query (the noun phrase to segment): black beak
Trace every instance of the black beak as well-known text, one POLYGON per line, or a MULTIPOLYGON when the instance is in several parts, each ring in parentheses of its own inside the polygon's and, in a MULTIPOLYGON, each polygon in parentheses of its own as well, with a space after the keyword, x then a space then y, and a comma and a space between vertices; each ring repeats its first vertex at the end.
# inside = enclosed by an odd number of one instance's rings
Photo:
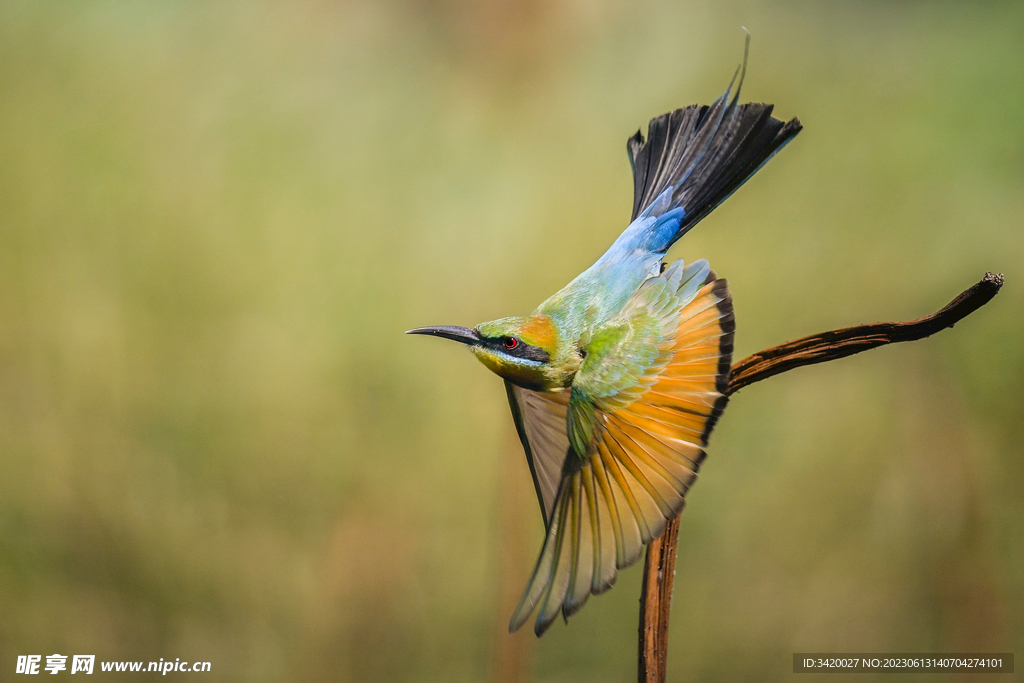
POLYGON ((436 326, 430 327, 417 328, 406 332, 406 334, 416 334, 429 335, 441 337, 469 345, 474 345, 479 343, 481 339, 477 330, 469 328, 454 326, 436 326))

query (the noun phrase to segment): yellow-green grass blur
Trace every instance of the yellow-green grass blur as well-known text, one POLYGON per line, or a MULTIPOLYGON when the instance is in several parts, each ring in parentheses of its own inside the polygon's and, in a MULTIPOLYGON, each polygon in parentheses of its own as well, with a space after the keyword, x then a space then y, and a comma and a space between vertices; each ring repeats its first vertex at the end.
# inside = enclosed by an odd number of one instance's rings
MULTIPOLYGON (((525 314, 594 261, 627 224, 633 196, 625 139, 655 114, 720 95, 741 59, 745 26, 754 34, 743 100, 774 101, 779 118, 801 117, 806 129, 753 179, 671 250, 673 258, 706 258, 731 284, 737 316, 737 358, 804 334, 866 322, 909 319, 934 311, 990 270, 1007 274, 1003 293, 951 331, 771 379, 737 393, 720 422, 682 520, 669 660, 670 681, 790 680, 793 652, 1024 652, 1024 4, 1017 2, 674 2, 500 1, 7 2, 0 3, 0 680, 10 680, 18 654, 95 654, 98 660, 206 660, 217 681, 625 681, 634 677, 639 568, 541 640, 505 627, 541 545, 541 521, 500 381, 456 344, 402 335, 408 328, 525 314)), ((901 681, 962 679, 924 673, 901 681)))

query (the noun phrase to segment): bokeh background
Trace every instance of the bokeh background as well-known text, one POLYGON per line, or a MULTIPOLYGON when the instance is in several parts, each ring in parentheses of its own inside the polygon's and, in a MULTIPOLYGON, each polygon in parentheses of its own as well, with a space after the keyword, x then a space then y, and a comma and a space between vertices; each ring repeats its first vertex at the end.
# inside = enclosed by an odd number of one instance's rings
MULTIPOLYGON (((617 586, 538 642, 528 629, 509 637, 505 625, 540 548, 541 522, 499 380, 454 344, 401 334, 420 324, 464 324, 527 312, 593 262, 627 224, 632 198, 625 139, 655 114, 720 95, 741 59, 745 26, 754 34, 743 100, 776 102, 779 117, 801 116, 806 131, 673 250, 671 257, 706 258, 731 282, 738 317, 737 357, 805 334, 865 322, 916 318, 935 310, 990 271, 1005 272, 1008 284, 988 306, 933 338, 790 373, 740 391, 723 417, 682 521, 669 661, 670 681, 788 680, 793 651, 1015 652, 1024 656, 1024 99, 1024 4, 1017 2, 651 2, 452 0, 39 2, 4 0, 0 19, 0 680, 11 678, 17 654, 95 654, 99 660, 207 659, 221 681, 622 681, 634 678, 639 567, 622 573, 617 586)), ((933 674, 900 680, 961 680, 933 674)))

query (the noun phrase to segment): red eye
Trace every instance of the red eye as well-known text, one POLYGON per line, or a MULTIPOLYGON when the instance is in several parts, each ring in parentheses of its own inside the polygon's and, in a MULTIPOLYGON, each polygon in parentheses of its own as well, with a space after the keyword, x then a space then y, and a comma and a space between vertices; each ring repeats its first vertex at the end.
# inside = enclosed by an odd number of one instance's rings
POLYGON ((510 349, 514 349, 519 346, 519 342, 515 337, 510 337, 505 339, 503 343, 505 348, 510 349))

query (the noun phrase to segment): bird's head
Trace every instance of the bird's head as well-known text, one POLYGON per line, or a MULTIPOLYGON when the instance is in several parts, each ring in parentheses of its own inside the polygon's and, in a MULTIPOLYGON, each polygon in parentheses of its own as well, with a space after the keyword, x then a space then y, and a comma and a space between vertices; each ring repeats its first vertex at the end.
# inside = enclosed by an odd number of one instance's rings
POLYGON ((551 390, 564 386, 552 364, 557 352, 557 329, 549 317, 545 315, 535 315, 527 317, 510 317, 483 323, 474 328, 451 326, 426 327, 409 330, 407 334, 421 334, 441 337, 466 344, 484 365, 500 376, 524 388, 536 390, 551 390))

